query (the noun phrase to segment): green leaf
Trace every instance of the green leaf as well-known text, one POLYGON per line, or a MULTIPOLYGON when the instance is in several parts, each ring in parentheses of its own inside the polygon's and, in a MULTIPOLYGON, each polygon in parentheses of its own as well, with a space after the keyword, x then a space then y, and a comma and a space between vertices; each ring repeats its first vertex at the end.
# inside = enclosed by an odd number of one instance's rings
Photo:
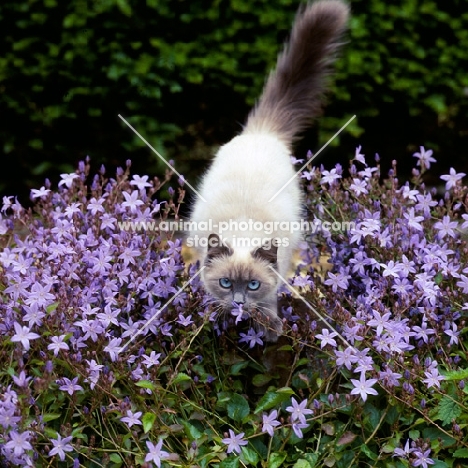
POLYGON ((239 374, 241 370, 248 366, 249 362, 247 361, 243 361, 236 363, 231 366, 230 374, 234 376, 239 374))
POLYGON ((42 418, 43 422, 48 422, 56 419, 62 416, 62 414, 52 413, 47 413, 43 415, 42 414, 42 418))
POLYGON ((443 280, 443 276, 441 272, 438 272, 434 278, 434 283, 435 281, 436 285, 440 285, 443 280))
POLYGON ((121 465, 123 462, 122 458, 116 453, 112 453, 109 458, 114 463, 118 465, 121 465))
POLYGON ((57 432, 49 427, 47 425, 44 429, 44 433, 47 437, 52 438, 57 438, 57 432))
POLYGON ((378 455, 373 452, 369 449, 367 445, 363 444, 360 448, 361 452, 363 452, 369 458, 374 461, 378 459, 378 455))
POLYGON ((55 302, 46 307, 46 313, 49 314, 57 309, 57 308, 59 304, 58 302, 55 302))
POLYGON ((459 448, 461 449, 457 449, 453 454, 453 457, 458 458, 468 458, 468 448, 459 448))
POLYGON ((147 380, 141 380, 135 383, 135 385, 139 387, 148 389, 153 390, 157 389, 156 385, 152 382, 147 380))
POLYGON ((267 383, 271 381, 272 377, 270 375, 264 374, 258 374, 254 376, 252 380, 253 385, 259 387, 266 385, 267 383))
POLYGON ((444 396, 440 401, 438 405, 438 412, 437 417, 441 420, 444 425, 451 424, 453 420, 461 415, 462 411, 459 405, 452 399, 446 396, 444 396))
POLYGON ((127 1, 125 0, 117 0, 116 3, 122 13, 127 16, 131 16, 132 10, 131 12, 131 7, 127 1))
POLYGON ((247 446, 244 446, 240 449, 242 450, 242 454, 246 462, 250 463, 251 465, 256 466, 259 460, 259 456, 258 455, 254 450, 247 446))
POLYGON ((177 384, 186 381, 190 381, 191 379, 191 377, 186 374, 182 372, 179 372, 175 378, 172 383, 177 384))
POLYGON ((281 347, 277 349, 277 352, 284 351, 292 351, 293 349, 291 345, 285 345, 281 346, 281 347))
POLYGON ((203 435, 203 433, 197 429, 194 425, 187 421, 182 420, 181 422, 185 429, 186 433, 192 440, 196 440, 201 438, 203 435))
POLYGON ((428 427, 422 431, 422 437, 426 439, 435 440, 440 439, 444 445, 444 448, 449 447, 455 444, 456 443, 455 439, 447 435, 436 427, 428 427))
POLYGON ((373 428, 377 427, 380 421, 381 415, 381 411, 380 411, 373 405, 369 402, 368 401, 364 407, 364 412, 367 416, 366 419, 369 423, 371 428, 373 428))
POLYGON ((434 460, 434 464, 429 466, 431 466, 431 468, 447 468, 450 466, 448 465, 444 461, 438 460, 434 460))
POLYGON ((153 426, 156 419, 156 415, 153 413, 146 412, 148 413, 145 413, 142 419, 143 427, 145 433, 149 432, 153 426))
POLYGON ((287 387, 283 387, 276 390, 277 393, 282 394, 293 395, 294 393, 294 392, 291 388, 287 387))
POLYGON ((460 380, 467 379, 468 377, 468 369, 461 369, 461 370, 446 372, 448 373, 444 373, 445 380, 460 380))
POLYGON ((293 468, 311 468, 311 466, 307 460, 303 459, 300 459, 296 461, 296 462, 293 466, 293 468))
POLYGON ((225 459, 219 464, 219 468, 238 468, 239 464, 239 458, 237 457, 229 457, 225 459))
POLYGON ((289 388, 287 389, 290 390, 285 392, 283 388, 281 393, 279 390, 267 392, 260 400, 254 412, 256 414, 262 411, 267 410, 273 408, 277 408, 283 402, 289 399, 291 394, 295 393, 289 388))
POLYGON ((308 461, 311 468, 314 468, 317 464, 319 457, 320 456, 316 453, 309 453, 304 455, 305 459, 308 461))
POLYGON ((238 394, 233 394, 228 402, 227 407, 228 416, 235 421, 240 422, 249 414, 250 410, 247 400, 242 396, 238 394))
POLYGON ((277 468, 281 467, 283 463, 286 458, 287 454, 283 452, 274 452, 273 454, 272 452, 268 460, 268 468, 277 468))

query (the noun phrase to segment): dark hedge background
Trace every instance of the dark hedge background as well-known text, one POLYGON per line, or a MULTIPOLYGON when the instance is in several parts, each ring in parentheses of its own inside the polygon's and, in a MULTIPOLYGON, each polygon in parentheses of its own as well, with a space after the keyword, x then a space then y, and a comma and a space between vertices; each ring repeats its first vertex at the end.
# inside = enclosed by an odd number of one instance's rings
MULTIPOLYGON (((156 157, 118 117, 119 112, 165 157, 175 159, 177 168, 194 182, 206 166, 216 147, 238 133, 249 109, 260 92, 267 72, 274 64, 299 2, 291 0, 120 0, 70 1, 42 0, 4 1, 0 4, 0 28, 2 32, 0 62, 1 118, 0 135, 3 169, 0 184, 0 194, 17 194, 23 203, 28 201, 30 188, 42 186, 46 176, 56 185, 60 173, 74 171, 77 161, 89 154, 96 168, 103 162, 111 174, 114 167, 132 158, 135 173, 162 174, 163 167, 156 157)), ((422 145, 432 148, 439 162, 429 183, 437 183, 437 176, 452 166, 468 174, 468 0, 396 0, 390 5, 384 0, 351 0, 353 15, 346 45, 340 58, 324 115, 297 148, 296 156, 303 157, 307 149, 316 150, 355 113, 358 117, 316 161, 327 166, 346 161, 359 143, 368 157, 378 151, 386 168, 396 158, 402 171, 409 170, 412 153, 422 145)))

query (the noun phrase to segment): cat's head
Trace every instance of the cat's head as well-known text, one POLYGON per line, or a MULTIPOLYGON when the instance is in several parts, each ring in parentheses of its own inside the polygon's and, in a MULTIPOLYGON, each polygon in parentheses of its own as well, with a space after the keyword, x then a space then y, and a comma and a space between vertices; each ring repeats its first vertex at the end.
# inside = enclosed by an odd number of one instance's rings
POLYGON ((277 297, 278 277, 272 269, 277 268, 277 246, 274 242, 269 245, 256 248, 250 251, 243 249, 235 249, 226 242, 221 240, 217 234, 211 234, 208 239, 208 246, 204 262, 203 278, 206 290, 216 298, 224 310, 232 310, 233 302, 243 305, 244 310, 255 310, 258 315, 258 321, 263 326, 263 330, 268 341, 276 341, 277 337, 282 331, 282 321, 278 318, 277 305, 277 297))

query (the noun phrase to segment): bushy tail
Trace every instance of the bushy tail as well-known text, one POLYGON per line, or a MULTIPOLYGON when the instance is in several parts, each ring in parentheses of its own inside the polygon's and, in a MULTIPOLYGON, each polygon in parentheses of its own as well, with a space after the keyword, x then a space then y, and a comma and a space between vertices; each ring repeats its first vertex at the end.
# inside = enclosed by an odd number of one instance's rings
POLYGON ((324 91, 325 79, 330 70, 330 66, 334 59, 349 16, 349 7, 340 0, 321 0, 308 5, 297 13, 292 29, 290 39, 283 51, 278 57, 276 70, 272 71, 267 81, 262 95, 256 106, 250 113, 243 133, 274 133, 290 147, 296 136, 311 125, 312 121, 320 112, 322 96, 324 91))

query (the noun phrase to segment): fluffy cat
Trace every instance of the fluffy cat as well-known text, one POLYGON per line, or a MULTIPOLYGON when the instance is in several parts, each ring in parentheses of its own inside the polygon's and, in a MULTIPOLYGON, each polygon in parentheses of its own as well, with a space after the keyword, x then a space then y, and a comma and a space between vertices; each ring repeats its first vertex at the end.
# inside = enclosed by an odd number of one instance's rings
POLYGON ((282 324, 277 311, 277 290, 281 282, 277 274, 284 278, 291 266, 292 257, 300 239, 300 231, 291 232, 284 222, 299 222, 301 215, 301 192, 290 157, 293 143, 300 133, 308 127, 319 113, 326 78, 337 50, 348 19, 349 7, 339 0, 321 0, 308 5, 297 12, 289 41, 278 58, 276 69, 270 74, 261 97, 249 115, 242 133, 220 148, 210 168, 203 178, 191 214, 192 229, 189 235, 198 251, 204 269, 202 277, 206 290, 217 299, 221 308, 228 312, 237 304, 243 304, 244 310, 255 311, 268 341, 275 341, 282 332, 282 324), (211 233, 206 231, 210 222, 211 233))

